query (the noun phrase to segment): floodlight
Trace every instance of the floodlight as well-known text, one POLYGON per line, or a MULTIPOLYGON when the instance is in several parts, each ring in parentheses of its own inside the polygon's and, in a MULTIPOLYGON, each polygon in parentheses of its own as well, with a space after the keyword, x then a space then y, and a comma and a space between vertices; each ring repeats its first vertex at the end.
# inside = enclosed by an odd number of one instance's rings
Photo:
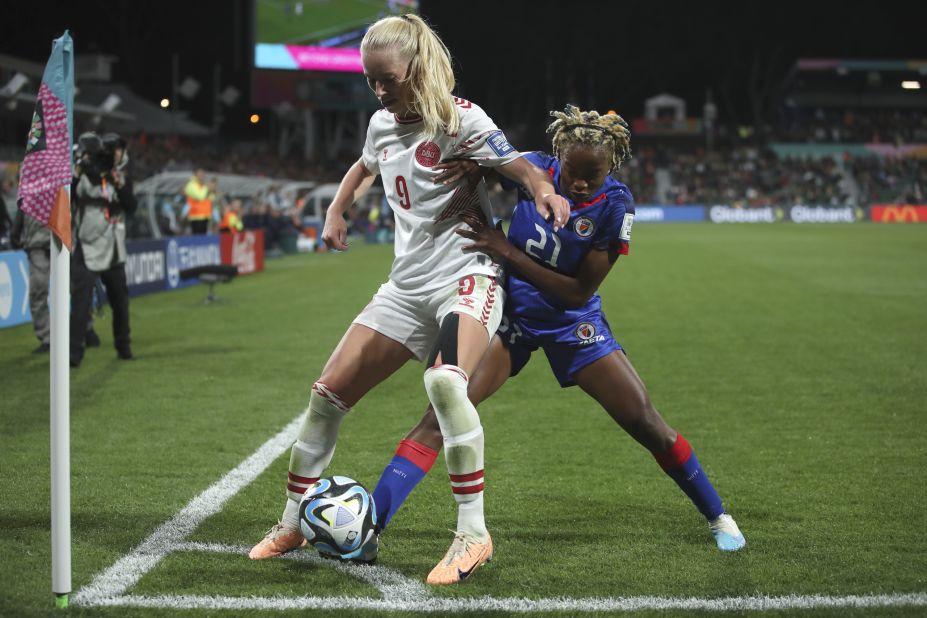
POLYGON ((102 121, 102 116, 111 114, 121 103, 121 97, 111 92, 102 103, 98 109, 92 120, 94 125, 99 125, 102 121))
POLYGON ((187 77, 180 85, 178 89, 179 92, 184 98, 191 99, 195 97, 200 88, 200 83, 192 77, 187 77))
POLYGON ((232 86, 228 86, 218 95, 218 99, 224 104, 229 107, 234 106, 240 96, 240 91, 232 86))
POLYGON ((103 102, 99 110, 104 114, 109 114, 113 111, 119 106, 121 102, 121 98, 117 95, 113 93, 110 93, 103 102))
POLYGON ((0 91, 0 97, 5 98, 13 98, 21 91, 30 80, 27 76, 22 73, 16 73, 10 80, 0 91))

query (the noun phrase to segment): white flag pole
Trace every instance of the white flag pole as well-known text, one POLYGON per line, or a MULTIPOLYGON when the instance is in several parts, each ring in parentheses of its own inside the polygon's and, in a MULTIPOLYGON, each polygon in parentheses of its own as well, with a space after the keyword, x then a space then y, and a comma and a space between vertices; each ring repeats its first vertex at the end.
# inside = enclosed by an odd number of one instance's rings
POLYGON ((68 607, 68 596, 71 591, 71 520, 70 479, 70 413, 69 380, 70 330, 69 326, 70 302, 70 252, 53 233, 51 240, 50 293, 51 299, 50 352, 51 478, 52 587, 58 608, 68 607))

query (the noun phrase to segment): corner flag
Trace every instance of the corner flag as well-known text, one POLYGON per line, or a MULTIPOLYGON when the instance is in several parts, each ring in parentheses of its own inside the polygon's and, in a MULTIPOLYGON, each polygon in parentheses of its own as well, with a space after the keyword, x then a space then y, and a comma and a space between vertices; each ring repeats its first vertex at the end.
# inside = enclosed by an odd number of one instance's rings
POLYGON ((22 211, 49 228, 70 251, 72 247, 69 190, 72 181, 71 156, 74 85, 73 54, 73 42, 67 31, 59 38, 54 40, 51 55, 46 66, 38 93, 31 127, 27 140, 26 151, 22 166, 18 200, 22 211))
POLYGON ((18 203, 22 211, 49 228, 55 235, 50 241, 50 399, 52 588, 58 608, 66 608, 71 587, 70 437, 69 322, 70 298, 70 251, 72 247, 70 204, 74 79, 73 41, 66 30, 61 37, 53 41, 52 50, 38 93, 21 172, 18 203))

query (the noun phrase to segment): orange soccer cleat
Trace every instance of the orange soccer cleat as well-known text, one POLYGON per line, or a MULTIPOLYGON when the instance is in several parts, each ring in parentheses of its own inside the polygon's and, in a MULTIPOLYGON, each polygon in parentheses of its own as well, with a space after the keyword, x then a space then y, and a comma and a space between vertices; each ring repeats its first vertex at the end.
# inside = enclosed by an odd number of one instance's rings
POLYGON ((426 580, 428 584, 440 585, 457 583, 465 579, 475 571, 480 566, 492 559, 493 553, 492 539, 487 535, 486 543, 481 543, 461 532, 457 532, 453 541, 446 555, 430 573, 426 580))
POLYGON ((261 560, 276 557, 292 550, 306 545, 307 541, 299 530, 285 527, 282 523, 277 523, 268 531, 263 539, 250 550, 249 557, 254 560, 261 560))

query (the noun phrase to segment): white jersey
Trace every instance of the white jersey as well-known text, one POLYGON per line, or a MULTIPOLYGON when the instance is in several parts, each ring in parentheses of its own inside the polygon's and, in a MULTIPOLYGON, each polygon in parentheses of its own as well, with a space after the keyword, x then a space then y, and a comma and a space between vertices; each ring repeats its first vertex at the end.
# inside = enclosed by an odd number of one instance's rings
POLYGON ((454 97, 455 106, 460 118, 460 131, 454 136, 443 133, 431 139, 424 137, 421 120, 402 120, 385 110, 376 112, 370 121, 361 161, 370 172, 381 176, 385 193, 396 219, 394 257, 389 279, 398 287, 409 290, 433 290, 459 280, 462 276, 480 274, 498 277, 500 268, 484 253, 464 253, 461 248, 473 242, 453 232, 464 225, 457 216, 465 212, 479 215, 483 210, 478 192, 464 179, 455 186, 436 184, 433 179, 439 174, 432 167, 444 159, 457 158, 473 159, 483 166, 496 167, 512 161, 521 156, 507 141, 504 135, 480 107, 466 100, 454 97))

